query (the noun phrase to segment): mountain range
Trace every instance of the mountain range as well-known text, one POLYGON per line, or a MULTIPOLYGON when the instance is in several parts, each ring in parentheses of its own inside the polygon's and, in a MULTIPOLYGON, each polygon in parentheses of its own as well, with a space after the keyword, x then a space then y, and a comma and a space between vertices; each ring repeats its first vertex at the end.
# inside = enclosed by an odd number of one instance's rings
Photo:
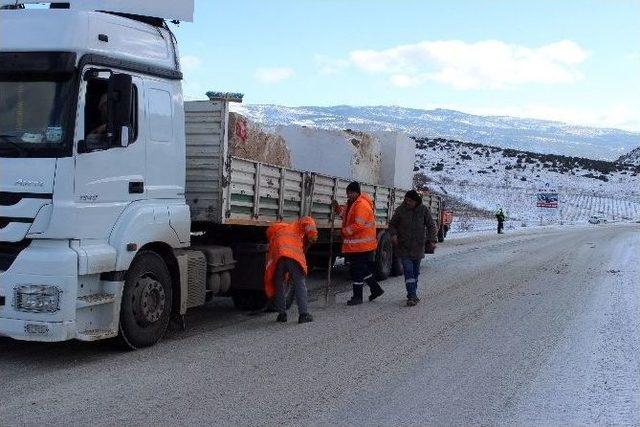
POLYGON ((640 133, 617 129, 580 126, 554 121, 501 116, 480 116, 447 109, 422 110, 393 106, 372 106, 290 107, 266 104, 235 104, 232 109, 267 127, 293 124, 311 127, 368 131, 400 131, 419 138, 444 138, 535 152, 614 161, 640 145, 640 133))
POLYGON ((640 147, 637 147, 628 153, 620 157, 617 161, 619 163, 631 164, 633 165, 640 166, 640 147))

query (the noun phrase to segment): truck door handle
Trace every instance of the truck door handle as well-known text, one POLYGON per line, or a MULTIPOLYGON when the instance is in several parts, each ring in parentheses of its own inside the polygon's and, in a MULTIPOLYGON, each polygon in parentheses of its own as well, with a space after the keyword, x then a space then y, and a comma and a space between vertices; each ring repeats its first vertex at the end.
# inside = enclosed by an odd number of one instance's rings
POLYGON ((132 194, 143 194, 144 192, 144 182, 142 181, 133 181, 129 182, 129 193, 132 194))

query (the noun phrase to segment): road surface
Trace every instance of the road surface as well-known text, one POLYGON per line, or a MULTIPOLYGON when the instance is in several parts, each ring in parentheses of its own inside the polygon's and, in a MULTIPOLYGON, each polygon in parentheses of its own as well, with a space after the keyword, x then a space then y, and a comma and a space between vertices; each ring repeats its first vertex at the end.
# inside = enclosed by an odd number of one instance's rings
POLYGON ((568 424, 640 424, 640 225, 613 225, 460 238, 440 244, 437 255, 425 259, 421 280, 422 302, 414 308, 404 307, 404 283, 398 278, 384 282, 387 293, 378 301, 348 308, 344 304, 349 294, 338 294, 336 305, 324 308, 321 300, 311 304, 317 321, 311 324, 275 324, 273 314, 251 316, 235 311, 225 299, 188 316, 186 333, 175 331, 154 348, 136 352, 120 352, 104 344, 63 343, 57 344, 28 344, 0 338, 0 424, 133 424, 304 425, 351 424, 355 425, 568 424))

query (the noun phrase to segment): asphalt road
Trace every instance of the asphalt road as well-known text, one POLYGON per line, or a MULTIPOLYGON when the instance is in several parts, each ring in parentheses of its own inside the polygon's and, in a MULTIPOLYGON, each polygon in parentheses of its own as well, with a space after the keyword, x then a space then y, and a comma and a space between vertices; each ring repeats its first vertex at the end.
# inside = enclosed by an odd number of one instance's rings
POLYGON ((612 225, 562 230, 545 230, 458 238, 439 245, 437 254, 424 260, 421 280, 422 302, 414 308, 404 307, 404 281, 394 278, 383 283, 387 292, 379 301, 346 308, 347 293, 338 294, 336 304, 326 309, 320 299, 311 305, 317 321, 310 324, 275 324, 273 313, 251 316, 235 311, 226 299, 188 315, 186 332, 174 331, 156 347, 138 352, 119 352, 104 344, 30 344, 0 338, 0 425, 29 424, 117 424, 318 425, 337 424, 377 425, 548 424, 640 424, 640 225, 612 225))

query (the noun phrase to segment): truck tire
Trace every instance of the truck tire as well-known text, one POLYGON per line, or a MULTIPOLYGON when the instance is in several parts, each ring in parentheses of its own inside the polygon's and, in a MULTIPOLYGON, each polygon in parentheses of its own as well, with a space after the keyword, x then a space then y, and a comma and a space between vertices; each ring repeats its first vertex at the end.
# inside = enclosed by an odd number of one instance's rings
POLYGON ((380 236, 378 243, 378 247, 376 251, 375 260, 375 274, 378 281, 386 280, 391 274, 393 262, 393 247, 390 236, 387 232, 383 232, 380 236))
POLYGON ((232 299, 234 304, 237 309, 244 311, 254 311, 258 310, 262 308, 266 308, 268 302, 264 291, 258 290, 235 290, 232 295, 232 299))
POLYGON ((170 320, 173 294, 171 275, 162 257, 155 252, 147 251, 141 251, 134 260, 126 275, 120 312, 119 332, 119 339, 124 346, 130 349, 137 349, 152 346, 164 336, 170 320))
POLYGON ((440 229, 439 227, 437 234, 437 238, 438 242, 443 243, 445 239, 445 233, 443 227, 441 227, 440 229))

